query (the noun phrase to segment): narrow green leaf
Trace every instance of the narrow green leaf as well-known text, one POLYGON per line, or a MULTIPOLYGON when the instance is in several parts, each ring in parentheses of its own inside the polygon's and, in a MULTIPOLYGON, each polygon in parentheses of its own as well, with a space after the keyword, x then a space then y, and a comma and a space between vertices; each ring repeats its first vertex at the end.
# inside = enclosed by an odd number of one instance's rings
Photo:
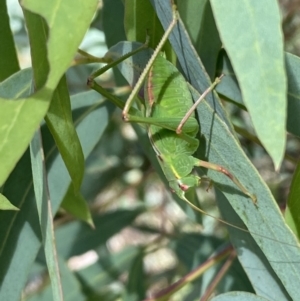
POLYGON ((294 173, 291 185, 287 203, 287 207, 285 213, 285 217, 286 221, 297 237, 300 238, 300 160, 297 165, 297 167, 294 173))
POLYGON ((47 59, 47 48, 48 32, 49 30, 47 24, 43 18, 38 14, 32 12, 23 7, 23 11, 29 38, 31 54, 32 67, 34 82, 34 91, 40 90, 45 84, 47 80, 47 76, 49 73, 49 63, 47 59))
MULTIPOLYGON (((46 175, 45 164, 40 127, 35 133, 30 144, 30 151, 32 171, 33 180, 33 184, 39 219, 41 230, 43 246, 46 258, 47 266, 49 272, 53 296, 55 300, 63 300, 63 295, 62 291, 59 267, 57 261, 52 211, 46 175)), ((47 51, 46 46, 48 35, 48 29, 44 19, 40 16, 24 9, 24 14, 29 35, 31 49, 34 89, 39 90, 43 87, 47 79, 47 75, 49 72, 49 67, 47 59, 47 51)))
POLYGON ((188 32, 194 46, 205 67, 206 70, 212 80, 215 78, 216 72, 216 65, 218 57, 219 52, 221 47, 221 43, 212 12, 209 0, 203 1, 179 1, 177 5, 180 16, 188 32))
MULTIPOLYGON (((224 176, 210 171, 206 174, 216 183, 223 183, 222 191, 230 202, 231 205, 248 228, 251 233, 239 233, 243 237, 236 246, 239 255, 246 255, 244 266, 245 270, 254 250, 257 257, 261 255, 266 256, 268 263, 264 270, 265 276, 262 278, 267 282, 269 278, 275 277, 275 282, 279 281, 278 277, 287 285, 287 289, 291 295, 295 294, 296 284, 286 280, 291 277, 288 274, 293 273, 296 278, 300 277, 297 269, 291 270, 288 263, 284 268, 279 262, 289 262, 293 261, 295 257, 300 257, 299 247, 296 240, 285 223, 275 201, 267 187, 246 157, 239 144, 229 132, 217 115, 215 115, 211 107, 204 107, 208 103, 203 103, 198 107, 199 120, 201 127, 201 132, 208 141, 209 155, 208 160, 226 167, 243 183, 247 183, 247 188, 258 196, 257 206, 253 204, 249 198, 245 198, 243 195, 228 191, 225 187, 230 183, 224 183, 224 176), (255 249, 248 253, 249 246, 244 244, 246 238, 252 240, 251 235, 264 253, 262 254, 255 249), (276 271, 276 275, 271 272, 269 265, 276 271), (276 255, 277 259, 274 258, 274 247, 277 250, 276 255)), ((254 268, 248 275, 255 290, 257 289, 260 293, 265 291, 259 289, 262 284, 261 275, 263 270, 260 266, 260 275, 258 279, 254 268)), ((231 209, 225 208, 219 206, 223 216, 233 225, 237 225, 233 215, 228 216, 226 213, 231 209)), ((202 154, 206 151, 202 142, 202 154)), ((223 206, 226 202, 219 201, 223 206)), ((246 229, 242 224, 240 227, 246 229)))
POLYGON ((84 173, 84 158, 80 142, 73 123, 71 109, 70 99, 65 76, 63 76, 54 92, 48 112, 45 119, 48 126, 52 134, 68 170, 73 183, 73 189, 75 190, 75 194, 79 192, 84 173))
MULTIPOLYGON (((111 114, 113 110, 113 106, 108 103, 104 103, 99 94, 90 91, 72 96, 71 100, 74 123, 83 149, 84 157, 87 158, 101 138, 104 131, 109 122, 111 114)), ((47 169, 49 170, 48 176, 50 193, 52 200, 53 212, 57 211, 70 186, 70 178, 61 157, 58 154, 52 137, 46 127, 43 132, 43 139, 45 147, 47 169)))
POLYGON ((286 120, 287 82, 285 72, 283 44, 283 40, 280 15, 277 1, 269 0, 262 2, 254 3, 250 0, 220 1, 212 0, 211 3, 217 26, 224 46, 231 61, 241 89, 244 101, 251 115, 254 126, 258 137, 272 158, 276 169, 279 169, 284 153, 286 140, 285 129, 286 120))
POLYGON ((94 228, 94 225, 92 217, 88 206, 86 201, 83 197, 79 191, 76 195, 72 186, 69 186, 68 191, 67 191, 65 196, 61 205, 63 209, 77 218, 82 220, 89 224, 90 226, 94 228))
MULTIPOLYGON (((125 2, 125 14, 124 23, 127 40, 130 41, 145 43, 148 34, 150 38, 149 45, 150 48, 155 49, 164 34, 164 30, 151 4, 148 0, 130 0, 125 2)), ((169 43, 166 43, 163 48, 162 51, 166 53, 166 57, 171 61, 175 58, 171 47, 169 43)))
POLYGON ((25 0, 21 3, 31 10, 42 15, 48 23, 49 37, 47 44, 47 48, 49 67, 49 73, 45 84, 43 88, 35 94, 26 99, 21 99, 17 101, 11 101, 1 98, 0 101, 0 157, 5 158, 0 173, 0 185, 2 185, 29 144, 34 132, 45 115, 48 109, 53 92, 63 74, 69 66, 77 50, 77 48, 91 20, 97 4, 97 0, 84 1, 77 5, 73 5, 73 1, 58 1, 55 6, 50 2, 44 2, 33 0, 25 0))
POLYGON ((30 151, 32 168, 33 182, 34 189, 42 235, 43 241, 43 245, 49 273, 54 300, 59 300, 63 301, 63 295, 59 268, 56 250, 53 221, 53 217, 47 180, 45 166, 43 149, 40 128, 35 134, 30 145, 30 151))
POLYGON ((4 80, 19 70, 19 65, 13 37, 10 27, 9 21, 9 17, 7 12, 7 8, 6 1, 0 1, 0 40, 2 41, 0 49, 0 57, 2 58, 0 61, 0 82, 4 80))
POLYGON ((2 194, 0 194, 0 210, 20 210, 17 207, 10 203, 8 199, 2 194))

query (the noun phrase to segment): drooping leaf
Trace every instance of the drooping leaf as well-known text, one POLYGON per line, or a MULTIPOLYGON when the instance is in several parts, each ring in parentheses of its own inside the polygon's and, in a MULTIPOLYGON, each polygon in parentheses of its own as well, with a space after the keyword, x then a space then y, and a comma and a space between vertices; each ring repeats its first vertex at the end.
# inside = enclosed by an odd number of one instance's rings
POLYGON ((70 185, 68 190, 65 195, 65 196, 61 205, 63 209, 64 209, 69 213, 78 218, 86 222, 92 227, 94 227, 93 220, 89 209, 85 199, 83 197, 80 192, 74 193, 73 185, 70 185))
POLYGON ((48 126, 55 140, 57 146, 65 163, 73 183, 72 188, 75 194, 79 192, 84 172, 84 158, 81 145, 73 123, 72 116, 69 92, 68 91, 65 76, 63 76, 54 92, 51 103, 45 119, 48 126))

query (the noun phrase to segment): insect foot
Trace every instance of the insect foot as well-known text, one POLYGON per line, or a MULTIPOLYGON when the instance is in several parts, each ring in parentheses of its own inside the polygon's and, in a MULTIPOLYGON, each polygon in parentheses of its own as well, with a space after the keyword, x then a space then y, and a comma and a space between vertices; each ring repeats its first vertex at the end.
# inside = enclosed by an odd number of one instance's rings
POLYGON ((87 82, 87 86, 91 88, 93 88, 94 85, 94 81, 92 77, 88 77, 87 82))

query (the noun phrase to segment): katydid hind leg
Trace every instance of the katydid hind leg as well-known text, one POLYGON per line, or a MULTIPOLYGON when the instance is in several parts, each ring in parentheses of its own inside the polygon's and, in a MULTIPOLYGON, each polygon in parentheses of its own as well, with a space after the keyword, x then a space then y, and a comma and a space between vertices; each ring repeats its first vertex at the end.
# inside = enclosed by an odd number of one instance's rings
POLYGON ((256 205, 257 199, 255 195, 250 193, 238 179, 230 172, 225 168, 222 166, 216 164, 201 160, 198 160, 197 165, 197 166, 202 167, 209 169, 214 170, 218 172, 222 173, 228 177, 232 182, 236 184, 236 185, 245 195, 249 196, 255 205, 256 205))

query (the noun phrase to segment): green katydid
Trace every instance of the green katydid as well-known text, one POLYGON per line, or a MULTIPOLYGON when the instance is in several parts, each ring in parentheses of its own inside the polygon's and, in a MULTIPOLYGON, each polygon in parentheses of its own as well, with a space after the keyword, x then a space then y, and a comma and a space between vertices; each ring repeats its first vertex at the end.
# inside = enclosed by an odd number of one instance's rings
POLYGON ((176 11, 173 20, 153 54, 126 102, 126 103, 109 94, 106 90, 97 84, 93 79, 108 69, 130 56, 141 50, 144 46, 124 56, 94 73, 89 78, 88 83, 90 87, 107 97, 123 110, 122 114, 124 121, 137 123, 146 124, 149 139, 158 159, 159 163, 172 191, 177 194, 180 198, 190 203, 185 196, 185 192, 190 188, 200 185, 200 178, 192 173, 194 167, 197 166, 214 170, 223 173, 233 181, 245 195, 249 196, 255 204, 257 198, 247 190, 233 174, 223 167, 212 163, 200 160, 192 156, 198 148, 199 142, 196 135, 199 130, 199 126, 194 116, 194 111, 196 107, 208 93, 210 93, 220 81, 223 75, 217 78, 214 82, 201 96, 195 104, 194 104, 186 82, 184 78, 176 68, 176 67, 164 58, 160 51, 177 21, 176 11), (139 111, 132 107, 132 103, 136 96, 142 85, 144 85, 144 91, 145 99, 143 116, 139 111))

